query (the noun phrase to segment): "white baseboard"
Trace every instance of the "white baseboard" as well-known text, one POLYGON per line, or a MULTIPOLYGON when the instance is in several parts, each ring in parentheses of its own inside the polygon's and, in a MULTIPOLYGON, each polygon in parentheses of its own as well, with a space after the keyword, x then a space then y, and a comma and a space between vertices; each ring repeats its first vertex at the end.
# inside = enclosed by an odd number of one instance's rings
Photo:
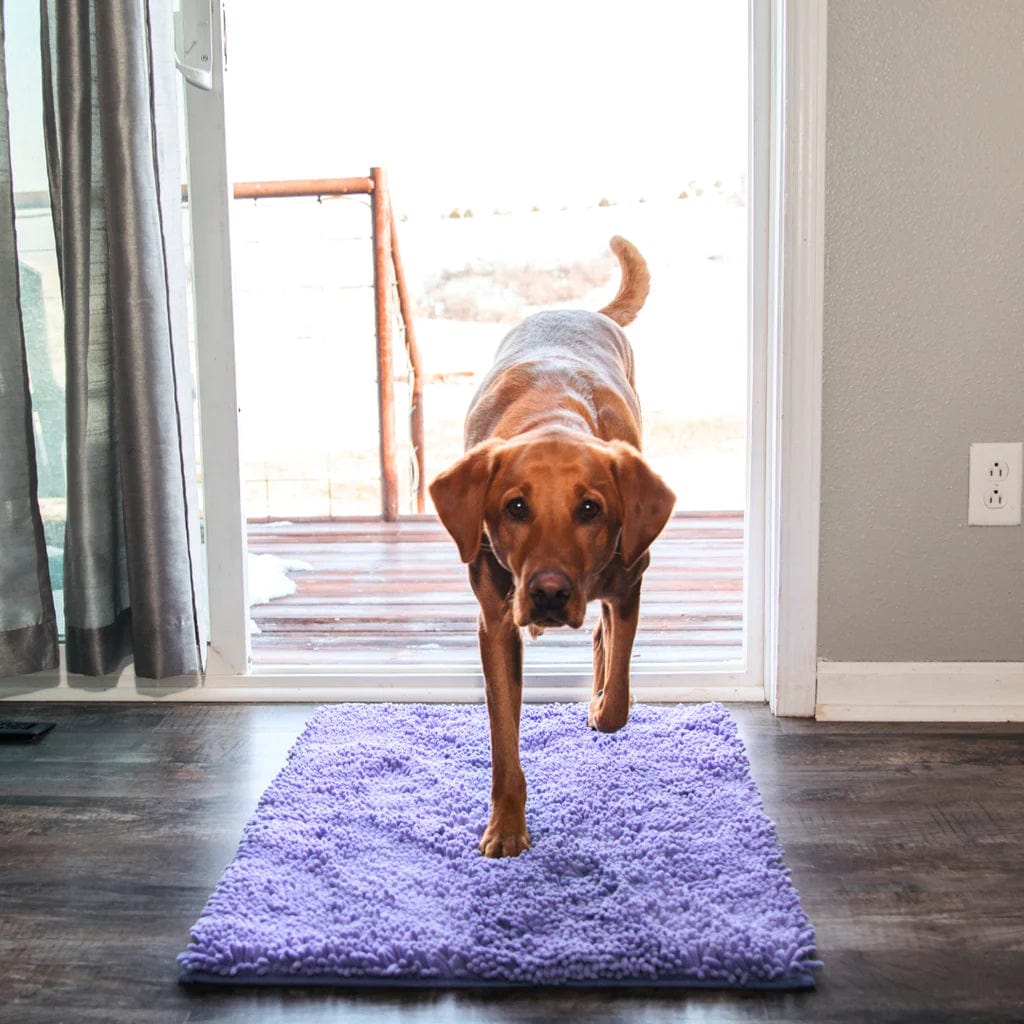
POLYGON ((1024 663, 1008 662, 897 662, 887 663, 818 661, 816 719, 830 721, 968 721, 987 722, 1024 721, 1024 663))

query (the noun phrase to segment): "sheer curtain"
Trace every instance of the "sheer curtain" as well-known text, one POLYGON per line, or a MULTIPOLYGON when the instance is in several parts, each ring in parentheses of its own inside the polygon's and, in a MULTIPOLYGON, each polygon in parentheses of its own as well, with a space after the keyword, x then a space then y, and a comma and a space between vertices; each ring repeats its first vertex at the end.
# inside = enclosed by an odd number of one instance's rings
POLYGON ((14 202, 10 154, 5 49, 0 45, 0 244, 0 445, 0 675, 9 676, 56 666, 58 659, 58 634, 42 523, 37 500, 37 478, 25 335, 20 303, 19 273, 14 228, 14 202))
MULTIPOLYGON (((67 510, 64 555, 65 658, 69 672, 103 676, 133 658, 137 677, 156 679, 198 671, 205 648, 198 509, 187 332, 174 71, 168 0, 41 0, 41 36, 47 165, 65 318, 67 510)), ((24 503, 0 522, 0 552, 15 538, 18 564, 0 555, 0 667, 6 676, 52 666, 52 605, 39 529, 24 524, 38 518, 31 430, 23 426, 17 437, 18 464, 0 463, 0 496, 24 503), (8 656, 27 627, 45 635, 34 651, 8 656), (39 582, 28 588, 28 563, 39 582)), ((19 346, 6 328, 2 337, 2 394, 15 382, 19 346)), ((0 226, 0 256, 13 252, 13 217, 5 215, 0 226)), ((2 412, 6 438, 9 411, 2 412)), ((31 400, 22 385, 25 408, 31 400)))

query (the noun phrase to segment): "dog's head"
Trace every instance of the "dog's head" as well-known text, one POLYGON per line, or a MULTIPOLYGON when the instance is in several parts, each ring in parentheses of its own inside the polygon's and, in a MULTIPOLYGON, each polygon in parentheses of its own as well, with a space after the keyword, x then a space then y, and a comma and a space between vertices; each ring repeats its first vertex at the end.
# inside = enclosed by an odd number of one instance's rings
POLYGON ((617 554, 627 569, 637 564, 664 526, 676 503, 674 494, 631 445, 568 435, 542 438, 492 439, 477 445, 431 483, 430 492, 440 518, 456 542, 464 563, 476 559, 484 534, 496 559, 513 577, 512 615, 516 626, 582 626, 592 585, 617 554))

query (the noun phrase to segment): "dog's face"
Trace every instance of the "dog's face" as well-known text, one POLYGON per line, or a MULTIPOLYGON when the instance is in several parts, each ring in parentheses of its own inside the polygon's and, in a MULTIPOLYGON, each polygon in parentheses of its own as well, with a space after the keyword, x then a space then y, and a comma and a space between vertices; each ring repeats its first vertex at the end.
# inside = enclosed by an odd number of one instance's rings
POLYGON ((484 533, 496 560, 513 576, 512 615, 515 625, 544 628, 567 625, 577 629, 583 622, 594 583, 618 553, 627 568, 636 563, 663 527, 674 506, 674 495, 631 446, 620 442, 607 443, 580 437, 559 436, 536 439, 490 440, 474 448, 430 485, 431 494, 441 519, 457 543, 464 562, 476 558, 484 533))
POLYGON ((608 455, 594 446, 578 444, 570 446, 549 440, 506 447, 496 461, 484 504, 484 527, 496 560, 514 576, 513 619, 517 626, 582 626, 591 582, 611 561, 621 529, 622 502, 608 455))

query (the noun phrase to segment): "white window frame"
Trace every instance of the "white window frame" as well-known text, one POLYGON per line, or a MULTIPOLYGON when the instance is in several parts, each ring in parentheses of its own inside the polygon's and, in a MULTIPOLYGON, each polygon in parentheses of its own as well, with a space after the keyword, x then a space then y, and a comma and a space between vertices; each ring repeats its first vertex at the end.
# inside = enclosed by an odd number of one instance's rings
MULTIPOLYGON (((633 674, 633 689, 640 700, 766 700, 777 715, 813 716, 816 684, 821 408, 826 0, 750 0, 751 73, 750 256, 751 262, 747 517, 744 568, 745 665, 712 667, 670 666, 633 674)), ((465 667, 405 675, 393 671, 265 670, 252 666, 246 572, 246 531, 238 417, 239 401, 234 348, 229 230, 232 202, 226 152, 221 0, 210 0, 214 36, 211 90, 186 87, 190 199, 193 224, 193 277, 198 336, 198 368, 209 586, 210 645, 204 674, 138 686, 129 667, 110 689, 70 688, 62 666, 53 688, 32 694, 43 699, 293 700, 478 700, 483 698, 483 677, 465 667)), ((578 699, 589 694, 589 674, 531 672, 523 695, 529 700, 578 699)))

